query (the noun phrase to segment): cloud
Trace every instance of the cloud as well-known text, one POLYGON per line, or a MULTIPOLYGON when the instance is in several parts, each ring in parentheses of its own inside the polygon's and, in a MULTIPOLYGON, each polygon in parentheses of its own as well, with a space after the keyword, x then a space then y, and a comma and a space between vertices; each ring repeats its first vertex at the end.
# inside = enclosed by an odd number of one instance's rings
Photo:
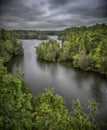
POLYGON ((16 0, 18 1, 12 0, 1 0, 0 3, 0 27, 2 27, 8 29, 47 29, 45 30, 52 29, 61 29, 72 26, 73 25, 88 25, 98 23, 103 23, 103 22, 107 23, 107 0, 37 0, 16 0))

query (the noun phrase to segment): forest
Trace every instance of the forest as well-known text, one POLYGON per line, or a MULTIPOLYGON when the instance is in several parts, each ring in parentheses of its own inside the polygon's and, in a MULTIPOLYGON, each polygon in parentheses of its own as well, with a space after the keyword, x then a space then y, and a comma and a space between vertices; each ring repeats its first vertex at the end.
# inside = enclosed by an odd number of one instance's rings
POLYGON ((13 33, 16 38, 19 39, 33 39, 46 40, 50 38, 48 36, 58 35, 62 35, 63 33, 63 31, 59 31, 55 30, 57 31, 53 30, 47 31, 33 30, 9 30, 7 31, 13 33))
POLYGON ((83 70, 99 72, 99 73, 104 74, 107 76, 107 25, 105 24, 96 24, 96 25, 89 27, 84 27, 86 26, 80 27, 72 27, 60 32, 58 35, 59 36, 58 38, 62 40, 62 46, 60 47, 59 43, 56 41, 52 40, 52 39, 47 42, 45 42, 41 43, 37 48, 36 46, 36 52, 39 58, 46 61, 63 62, 68 62, 74 67, 79 68, 83 70))
POLYGON ((46 31, 32 30, 8 30, 8 31, 13 33, 17 39, 34 39, 47 40, 49 35, 56 35, 57 33, 57 31, 46 31))
MULTIPOLYGON (((64 99, 59 95, 55 93, 53 88, 49 88, 43 93, 33 96, 29 86, 24 80, 22 75, 17 71, 13 74, 10 74, 4 66, 5 63, 9 61, 12 57, 18 55, 22 55, 23 53, 22 43, 18 40, 17 39, 12 32, 7 31, 1 28, 0 33, 0 129, 3 130, 99 130, 102 124, 101 122, 96 122, 95 117, 98 112, 98 104, 93 101, 88 101, 87 104, 83 105, 83 102, 82 104, 78 98, 76 101, 71 101, 72 103, 71 108, 72 106, 72 111, 69 111, 65 105, 64 99), (87 113, 83 108, 87 106, 87 113)), ((63 61, 67 59, 72 60, 67 57, 66 58, 68 51, 70 56, 75 58, 73 59, 77 60, 73 63, 73 65, 76 61, 78 64, 79 60, 79 56, 83 57, 83 53, 85 53, 86 54, 85 50, 83 50, 84 45, 80 40, 80 36, 77 41, 80 41, 78 44, 80 44, 78 48, 77 48, 74 43, 72 46, 70 41, 65 41, 63 45, 60 49, 58 42, 57 44, 57 41, 49 40, 50 43, 41 43, 41 44, 37 49, 37 54, 41 56, 40 58, 45 60, 50 59, 48 60, 53 61, 62 60, 63 61), (74 52, 71 51, 72 47, 73 47, 79 51, 78 53, 73 51, 74 52), (70 52, 67 50, 70 46, 70 52), (63 56, 61 57, 60 53, 63 53, 63 56), (45 55, 40 55, 43 54, 45 55)), ((99 46, 95 41, 95 49, 92 49, 92 52, 88 51, 86 55, 91 55, 88 53, 91 53, 99 56, 100 52, 101 45, 104 45, 103 40, 104 40, 106 39, 101 40, 99 46), (96 47, 97 45, 98 49, 96 47)), ((74 31, 70 33, 70 36, 68 40, 75 41, 76 39, 76 34, 74 31)), ((78 31, 78 36, 80 35, 84 35, 78 31)), ((99 36, 97 40, 99 41, 99 36)), ((95 59, 98 61, 97 57, 95 59)), ((82 32, 85 33, 85 30, 82 32)), ((90 35, 92 35, 90 31, 90 35)), ((95 36, 95 40, 96 42, 96 38, 95 36)), ((105 36, 105 32, 104 35, 100 34, 105 36)), ((76 43, 77 46, 77 42, 76 43)))
POLYGON ((23 52, 23 48, 21 44, 22 44, 20 40, 17 40, 14 36, 12 32, 9 32, 3 29, 1 29, 0 32, 0 58, 2 58, 4 63, 8 62, 12 57, 17 55, 21 55, 25 52, 23 52))
POLYGON ((48 39, 48 35, 44 32, 43 31, 29 30, 12 30, 12 31, 17 38, 20 39, 34 39, 47 40, 48 39))
POLYGON ((96 103, 93 101, 89 101, 87 104, 88 113, 84 111, 83 106, 78 98, 76 101, 72 101, 72 111, 70 111, 66 108, 64 100, 60 95, 54 93, 54 91, 52 88, 48 89, 46 89, 46 92, 33 96, 31 92, 30 87, 23 79, 20 73, 17 72, 13 75, 8 73, 6 69, 3 65, 2 60, 0 60, 0 96, 1 94, 0 103, 0 129, 3 130, 57 130, 55 129, 62 130, 99 130, 102 124, 101 122, 96 122, 95 120, 95 116, 98 112, 98 108, 96 103))

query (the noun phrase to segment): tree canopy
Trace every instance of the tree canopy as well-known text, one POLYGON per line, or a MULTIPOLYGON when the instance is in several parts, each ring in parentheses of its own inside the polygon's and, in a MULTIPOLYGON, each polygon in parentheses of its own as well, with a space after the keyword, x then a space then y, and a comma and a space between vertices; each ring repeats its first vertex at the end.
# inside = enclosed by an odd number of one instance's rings
MULTIPOLYGON (((56 94, 52 88, 46 89, 46 91, 37 95, 33 96, 29 85, 25 82, 20 73, 12 74, 8 73, 6 67, 4 67, 4 63, 8 62, 12 56, 16 55, 23 54, 22 44, 19 43, 12 33, 11 33, 2 29, 0 31, 0 129, 3 130, 100 130, 100 123, 95 121, 95 116, 98 112, 97 104, 93 101, 89 101, 85 108, 87 107, 88 111, 86 112, 84 109, 84 105, 82 105, 79 99, 72 101, 72 111, 69 111, 65 105, 64 99, 60 95, 56 94)), ((91 69, 94 65, 95 69, 101 70, 101 72, 105 72, 107 68, 100 69, 105 65, 106 55, 106 41, 104 38, 97 44, 97 40, 99 41, 99 33, 98 37, 91 37, 94 35, 90 34, 91 38, 90 43, 96 43, 88 45, 93 48, 91 51, 86 49, 86 45, 81 37, 81 36, 77 38, 72 31, 69 35, 73 37, 68 37, 68 41, 64 42, 64 43, 61 49, 57 41, 49 40, 49 42, 43 43, 38 47, 37 46, 37 51, 38 57, 44 60, 53 61, 64 61, 68 60, 73 62, 73 64, 79 66, 83 67, 84 58, 87 58, 88 55, 92 64, 91 69), (93 59, 90 59, 92 55, 93 59), (61 57, 62 53, 64 55, 61 57), (101 59, 99 58, 101 55, 101 59), (75 50, 75 52, 72 51, 75 50)), ((105 37, 105 31, 104 34, 105 37)))
POLYGON ((72 110, 71 112, 66 108, 64 100, 60 95, 54 93, 54 92, 53 88, 46 89, 46 92, 39 94, 35 96, 32 95, 29 85, 26 84, 22 77, 20 77, 18 73, 14 75, 9 74, 6 69, 3 65, 2 60, 0 60, 0 129, 7 130, 57 130, 55 129, 62 130, 92 130, 99 129, 99 123, 95 121, 94 117, 97 113, 98 111, 96 102, 90 101, 87 107, 89 109, 88 113, 85 112, 79 100, 73 101, 72 102, 72 110))
POLYGON ((23 49, 21 41, 16 39, 16 38, 13 34, 12 32, 9 32, 3 29, 1 29, 0 32, 0 59, 1 57, 4 61, 4 63, 8 62, 13 56, 18 55, 22 55, 23 53, 23 49))
POLYGON ((74 67, 84 69, 82 70, 87 70, 99 72, 107 75, 107 25, 105 24, 97 24, 91 27, 75 27, 68 29, 65 30, 59 33, 59 39, 63 40, 62 41, 62 47, 60 48, 58 43, 56 43, 53 45, 50 40, 47 45, 47 43, 42 43, 35 49, 37 49, 36 53, 37 52, 38 57, 44 60, 49 61, 53 61, 70 62, 74 67), (54 57, 56 56, 55 60, 54 61, 52 57, 51 58, 49 57, 48 56, 54 55, 54 57), (55 51, 51 50, 49 52, 50 45, 54 50, 55 51), (54 49, 54 47, 57 44, 57 47, 54 49))

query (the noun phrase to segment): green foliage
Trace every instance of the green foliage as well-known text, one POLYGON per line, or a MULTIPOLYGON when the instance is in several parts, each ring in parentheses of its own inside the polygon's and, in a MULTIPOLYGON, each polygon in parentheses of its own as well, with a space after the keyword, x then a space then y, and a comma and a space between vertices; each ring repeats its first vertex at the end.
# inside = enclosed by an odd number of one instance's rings
POLYGON ((54 92, 53 88, 48 89, 47 88, 45 93, 42 93, 37 96, 33 96, 31 93, 29 86, 25 83, 19 73, 17 72, 14 76, 8 73, 6 69, 3 65, 1 59, 0 62, 0 129, 7 130, 57 130, 92 130, 99 129, 98 125, 95 121, 94 117, 98 111, 97 107, 95 102, 90 101, 88 106, 89 110, 88 113, 85 112, 79 100, 75 101, 72 102, 72 110, 71 112, 67 109, 65 105, 64 100, 60 95, 54 93, 54 92))
POLYGON ((29 87, 21 78, 19 79, 16 77, 10 74, 8 74, 5 67, 4 68, 1 60, 0 63, 0 129, 9 130, 31 130, 32 126, 32 106, 31 102, 32 98, 32 95, 30 91, 29 87))
POLYGON ((51 39, 47 42, 43 42, 37 47, 36 48, 36 52, 39 58, 43 60, 50 61, 57 61, 57 60, 59 56, 59 43, 58 45, 57 41, 51 39))
POLYGON ((98 48, 96 48, 96 51, 94 56, 93 57, 96 63, 96 69, 97 67, 100 72, 101 70, 101 72, 106 74, 107 76, 107 40, 105 39, 103 39, 99 44, 98 48))
POLYGON ((12 33, 13 32, 4 31, 6 30, 2 29, 0 31, 0 56, 4 61, 4 63, 8 62, 14 55, 22 55, 23 53, 22 43, 18 40, 16 39, 12 33))
MULTIPOLYGON (((44 60, 48 61, 60 61, 71 62, 71 65, 72 63, 74 67, 80 68, 84 70, 87 70, 96 71, 107 75, 107 25, 105 24, 97 24, 91 27, 73 27, 65 30, 59 33, 59 39, 62 39, 63 44, 61 48, 57 49, 55 49, 54 53, 54 55, 56 50, 56 54, 58 54, 55 59, 56 60, 53 60, 52 55, 53 52, 52 51, 48 51, 49 49, 49 45, 42 44, 42 46, 37 47, 37 53, 38 57, 44 60), (38 53, 38 48, 40 49, 40 53, 38 53)), ((50 45, 50 42, 49 43, 50 45)))
MULTIPOLYGON (((59 95, 54 93, 53 89, 47 89, 45 93, 42 93, 37 96, 33 96, 28 85, 24 81, 22 77, 18 71, 13 75, 9 74, 3 64, 3 62, 7 62, 12 56, 22 54, 23 50, 21 45, 16 39, 11 32, 6 31, 2 29, 0 31, 0 130, 99 130, 99 124, 95 120, 95 115, 97 114, 98 110, 96 103, 92 101, 89 101, 87 107, 89 109, 86 113, 83 106, 79 100, 72 101, 72 109, 71 113, 65 106, 64 99, 59 95)), ((71 61, 75 67, 79 67, 79 68, 97 71, 107 74, 107 50, 106 37, 107 31, 105 31, 106 25, 96 25, 96 26, 88 28, 83 27, 79 29, 75 28, 71 31, 69 28, 66 32, 62 33, 62 37, 64 41, 62 48, 59 47, 59 43, 54 40, 49 40, 49 42, 43 43, 36 48, 36 52, 39 58, 48 61, 71 61), (69 34, 65 33, 69 31, 69 34), (67 41, 64 40, 67 39, 67 41)), ((33 36, 32 32, 30 35, 33 36)))
POLYGON ((15 36, 19 39, 34 39, 47 40, 48 38, 47 32, 43 31, 29 30, 13 30, 9 32, 13 32, 15 36))
POLYGON ((70 121, 69 113, 67 109, 64 104, 64 101, 62 97, 56 94, 56 96, 54 93, 52 89, 47 89, 45 93, 41 94, 38 95, 36 99, 36 107, 34 115, 35 115, 34 120, 35 123, 34 124, 35 129, 46 130, 44 129, 51 130, 57 129, 60 130, 65 130, 65 128, 70 128, 69 125, 69 119, 70 121))
POLYGON ((64 99, 60 96, 58 94, 54 94, 54 92, 52 88, 49 89, 47 89, 45 93, 39 94, 38 96, 33 98, 33 107, 34 111, 33 116, 33 128, 37 130, 57 130, 55 129, 62 130, 95 130, 95 129, 99 130, 99 124, 95 122, 94 116, 95 118, 95 116, 98 112, 97 104, 93 101, 89 101, 87 106, 85 105, 89 110, 88 112, 85 112, 85 109, 84 111, 83 106, 79 100, 73 101, 72 102, 72 109, 73 109, 70 113, 65 106, 64 101, 64 99))
POLYGON ((72 56, 71 51, 72 47, 69 46, 69 42, 67 41, 65 42, 64 43, 61 49, 60 50, 60 55, 59 60, 62 61, 66 61, 69 60, 67 61, 73 60, 71 58, 72 56), (69 47, 70 47, 70 48, 69 49, 69 47))
POLYGON ((72 101, 73 112, 72 110, 71 115, 71 125, 73 129, 74 130, 99 130, 99 128, 98 123, 95 122, 94 117, 97 113, 98 112, 97 105, 94 101, 89 101, 87 108, 89 108, 89 112, 86 113, 84 110, 83 105, 81 105, 81 101, 80 103, 79 99, 75 100, 77 101, 72 101))

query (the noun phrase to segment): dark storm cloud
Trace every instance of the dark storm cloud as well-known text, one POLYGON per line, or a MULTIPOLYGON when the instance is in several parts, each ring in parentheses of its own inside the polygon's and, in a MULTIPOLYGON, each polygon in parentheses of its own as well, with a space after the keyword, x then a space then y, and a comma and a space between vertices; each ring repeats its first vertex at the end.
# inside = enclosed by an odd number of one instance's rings
POLYGON ((97 23, 103 23, 103 22, 107 23, 107 0, 1 0, 0 3, 0 27, 1 27, 9 29, 60 29, 74 25, 89 25, 97 23))
POLYGON ((102 0, 102 6, 101 7, 103 8, 101 8, 104 12, 104 16, 107 17, 107 0, 102 0))
POLYGON ((2 15, 0 16, 6 16, 4 15, 11 16, 18 16, 22 17, 25 16, 26 18, 26 15, 29 19, 29 16, 33 15, 32 16, 35 14, 36 15, 41 15, 42 11, 43 10, 40 10, 38 5, 35 3, 34 3, 28 2, 30 3, 26 2, 29 0, 17 0, 19 1, 11 0, 4 0, 4 4, 2 1, 2 4, 0 6, 0 11, 2 15))
MULTIPOLYGON (((71 2, 75 0, 48 0, 49 4, 50 4, 50 8, 57 8, 66 5, 66 4, 69 4, 71 2)), ((76 0, 75 1, 76 1, 76 0)))

